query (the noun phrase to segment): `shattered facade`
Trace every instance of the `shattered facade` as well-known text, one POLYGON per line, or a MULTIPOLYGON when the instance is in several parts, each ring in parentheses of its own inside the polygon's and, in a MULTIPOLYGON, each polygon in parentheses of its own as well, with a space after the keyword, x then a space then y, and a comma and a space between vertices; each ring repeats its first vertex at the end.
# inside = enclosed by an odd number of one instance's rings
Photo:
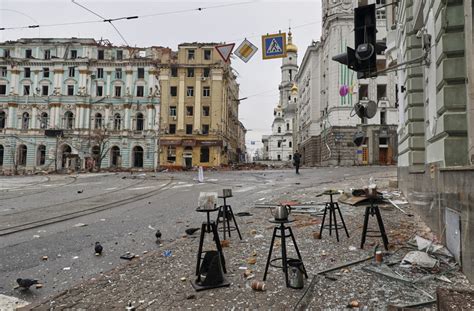
POLYGON ((473 85, 474 70, 473 59, 473 8, 472 1, 460 1, 400 1, 387 8, 388 20, 387 60, 389 66, 398 66, 399 102, 400 123, 398 128, 399 146, 398 176, 400 189, 402 189, 412 205, 416 206, 424 219, 443 240, 448 248, 462 264, 463 271, 470 280, 474 280, 474 248, 472 243, 474 235, 472 210, 474 206, 473 170, 474 158, 474 115, 472 108, 474 96, 473 85))
POLYGON ((0 43, 0 170, 5 173, 23 173, 39 171, 68 171, 96 169, 138 169, 151 170, 163 165, 188 166, 182 151, 190 149, 194 155, 191 165, 215 166, 239 160, 239 152, 245 152, 238 120, 238 85, 229 65, 223 63, 213 51, 213 44, 202 48, 200 44, 195 44, 196 60, 190 61, 187 57, 190 46, 180 45, 178 53, 162 47, 139 48, 126 46, 114 46, 109 41, 83 38, 42 38, 38 39, 22 39, 0 43), (196 61, 208 56, 204 50, 210 51, 209 61, 196 61), (179 70, 180 78, 173 78, 174 69, 179 70), (176 134, 170 134, 172 122, 175 126, 176 134), (174 154, 175 160, 171 161, 171 148, 175 148, 174 154), (171 111, 170 103, 180 103, 171 111), (197 72, 189 77, 190 69, 197 72), (161 141, 165 147, 158 148, 161 141), (205 148, 209 150, 206 159, 205 148))
MULTIPOLYGON (((297 117, 297 142, 304 164, 309 166, 324 165, 368 165, 375 164, 388 165, 396 163, 396 147, 397 143, 396 126, 398 122, 394 73, 381 74, 376 78, 358 80, 356 74, 345 66, 332 60, 334 56, 345 52, 347 46, 354 47, 354 16, 353 9, 357 2, 351 1, 322 1, 323 10, 323 26, 321 40, 312 43, 307 49, 295 80, 298 86, 297 117), (361 120, 353 111, 354 104, 366 102, 370 100, 376 101, 378 108, 377 114, 373 118, 361 120), (353 135, 360 129, 366 134, 362 146, 358 147, 353 143, 353 135)), ((383 40, 386 35, 385 10, 379 9, 377 13, 377 40, 383 40)), ((385 63, 385 56, 381 52, 377 57, 377 64, 385 63)), ((361 5, 375 3, 375 1, 362 1, 361 5)))

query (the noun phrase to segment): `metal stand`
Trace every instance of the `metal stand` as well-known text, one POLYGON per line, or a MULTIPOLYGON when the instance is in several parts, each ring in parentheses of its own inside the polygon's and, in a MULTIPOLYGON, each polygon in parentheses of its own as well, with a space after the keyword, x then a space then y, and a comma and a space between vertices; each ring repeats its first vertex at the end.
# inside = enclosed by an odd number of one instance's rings
POLYGON ((203 245, 206 233, 212 233, 216 248, 219 254, 220 254, 221 262, 224 273, 227 273, 225 264, 225 260, 222 248, 217 230, 217 226, 215 222, 210 220, 210 213, 219 210, 216 208, 214 209, 196 209, 196 211, 201 212, 207 212, 207 221, 202 223, 200 239, 198 252, 197 256, 196 275, 199 275, 199 270, 200 270, 203 251, 203 245))
POLYGON ((349 238, 348 230, 347 229, 341 212, 338 203, 333 201, 333 194, 339 194, 338 192, 328 191, 322 194, 330 195, 330 202, 327 202, 325 206, 323 217, 320 229, 320 236, 322 239, 322 234, 324 227, 329 228, 329 235, 332 236, 332 229, 335 229, 337 241, 339 242, 339 238, 338 229, 344 229, 348 238, 349 238), (343 226, 337 224, 336 211, 337 210, 343 226), (326 217, 328 209, 329 211, 329 225, 324 225, 326 217), (334 225, 333 223, 334 220, 334 225))
POLYGON ((308 277, 306 270, 304 267, 303 261, 300 253, 294 236, 291 227, 284 225, 293 222, 292 220, 276 221, 278 220, 270 220, 270 222, 278 225, 274 227, 271 243, 264 274, 263 281, 265 281, 267 275, 268 269, 270 265, 277 268, 282 268, 284 272, 285 276, 286 286, 289 287, 288 268, 288 260, 293 259, 287 257, 286 237, 291 237, 293 243, 299 260, 300 260, 303 265, 304 274, 307 279, 308 277), (275 237, 279 237, 281 240, 281 257, 271 259, 275 238, 275 237), (279 266, 273 264, 274 261, 280 261, 281 260, 283 265, 279 266), (286 234, 285 230, 288 230, 288 234, 286 234), (279 231, 279 234, 276 232, 279 231))
POLYGON ((223 231, 223 238, 225 241, 226 237, 226 231, 228 234, 230 239, 231 235, 231 231, 235 231, 236 230, 239 236, 240 240, 242 240, 242 237, 234 215, 231 206, 226 204, 226 199, 230 196, 220 196, 218 197, 223 199, 224 203, 223 205, 219 206, 219 209, 216 224, 218 228, 220 223, 224 224, 223 225, 223 228, 218 231, 223 231), (230 226, 230 221, 233 221, 234 225, 235 226, 230 226))
POLYGON ((374 205, 374 198, 370 198, 370 206, 367 206, 365 211, 364 222, 361 244, 360 248, 363 248, 367 237, 382 237, 383 243, 386 250, 388 250, 388 239, 385 230, 384 225, 378 205, 374 205), (368 230, 369 215, 372 216, 376 216, 379 228, 379 230, 368 230), (377 232, 380 234, 372 235, 368 235, 367 232, 377 232))

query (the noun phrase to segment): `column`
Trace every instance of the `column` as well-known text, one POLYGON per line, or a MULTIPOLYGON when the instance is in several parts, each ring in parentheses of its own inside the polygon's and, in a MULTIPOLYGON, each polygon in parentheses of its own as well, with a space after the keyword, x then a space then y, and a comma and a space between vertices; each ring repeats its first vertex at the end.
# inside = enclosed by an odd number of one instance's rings
POLYGON ((14 94, 20 94, 22 91, 19 84, 19 77, 20 71, 17 69, 12 69, 11 72, 11 81, 10 85, 14 94))
POLYGON ((148 104, 147 107, 147 120, 145 130, 153 130, 154 128, 153 123, 153 106, 152 104, 148 104))
POLYGON ((201 114, 202 116, 201 109, 201 99, 202 93, 201 86, 201 82, 200 78, 196 78, 195 90, 195 94, 194 117, 194 124, 193 128, 196 130, 201 130, 201 114))
POLYGON ((129 95, 131 96, 134 96, 134 88, 133 81, 132 77, 133 71, 130 67, 127 67, 125 71, 126 77, 126 89, 130 90, 129 91, 129 95))
POLYGON ((103 123, 104 128, 108 129, 110 128, 109 124, 110 122, 109 117, 110 119, 110 115, 111 105, 107 105, 105 110, 105 114, 104 118, 103 123))
POLYGON ((88 129, 90 126, 90 116, 91 110, 89 105, 86 105, 84 111, 84 122, 85 120, 84 128, 88 129))
POLYGON ((185 91, 185 77, 183 73, 181 73, 179 78, 178 93, 178 100, 177 115, 178 119, 177 122, 177 129, 178 131, 182 131, 184 130, 185 122, 184 123, 185 115, 185 107, 184 102, 186 89, 185 91))
POLYGON ((63 127, 62 121, 61 108, 61 103, 60 105, 59 103, 55 105, 55 111, 56 127, 61 128, 63 127))
POLYGON ((80 128, 80 109, 81 109, 79 105, 76 105, 75 108, 75 112, 74 116, 75 116, 74 124, 74 128, 76 129, 80 128))
POLYGON ((82 129, 84 128, 84 107, 81 105, 79 105, 79 128, 82 129))
POLYGON ((16 112, 18 104, 14 103, 9 103, 8 106, 8 115, 7 128, 15 128, 16 122, 16 112))
POLYGON ((130 104, 125 104, 124 106, 125 110, 125 114, 123 122, 123 126, 125 130, 129 130, 130 128, 130 104))
POLYGON ((34 103, 34 105, 32 105, 32 110, 31 127, 32 129, 36 129, 38 128, 37 123, 37 107, 34 103))
MULTIPOLYGON (((33 70, 30 72, 34 75, 33 80, 33 89, 29 91, 35 92, 33 93, 37 94, 36 89, 39 87, 38 82, 39 70, 33 70)), ((40 94, 42 95, 42 90, 40 90, 40 94)))
POLYGON ((110 70, 106 72, 107 78, 106 77, 105 94, 106 96, 110 96, 111 92, 111 76, 112 72, 110 70))

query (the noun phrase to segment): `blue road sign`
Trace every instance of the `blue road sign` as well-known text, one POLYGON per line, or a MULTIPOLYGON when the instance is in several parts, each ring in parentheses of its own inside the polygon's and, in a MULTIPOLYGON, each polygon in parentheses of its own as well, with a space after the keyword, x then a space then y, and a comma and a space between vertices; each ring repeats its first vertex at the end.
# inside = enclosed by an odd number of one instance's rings
POLYGON ((266 35, 262 36, 262 55, 263 59, 267 59, 280 58, 286 57, 287 53, 286 52, 286 33, 279 33, 277 34, 266 35))

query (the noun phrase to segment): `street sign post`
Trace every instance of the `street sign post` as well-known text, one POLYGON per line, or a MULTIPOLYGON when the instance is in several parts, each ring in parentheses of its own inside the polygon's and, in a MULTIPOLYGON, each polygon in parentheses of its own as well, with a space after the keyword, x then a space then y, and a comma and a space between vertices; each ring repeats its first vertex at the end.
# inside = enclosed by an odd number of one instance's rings
POLYGON ((277 34, 266 35, 262 36, 262 55, 263 59, 283 58, 287 56, 286 47, 286 33, 279 33, 277 34))

